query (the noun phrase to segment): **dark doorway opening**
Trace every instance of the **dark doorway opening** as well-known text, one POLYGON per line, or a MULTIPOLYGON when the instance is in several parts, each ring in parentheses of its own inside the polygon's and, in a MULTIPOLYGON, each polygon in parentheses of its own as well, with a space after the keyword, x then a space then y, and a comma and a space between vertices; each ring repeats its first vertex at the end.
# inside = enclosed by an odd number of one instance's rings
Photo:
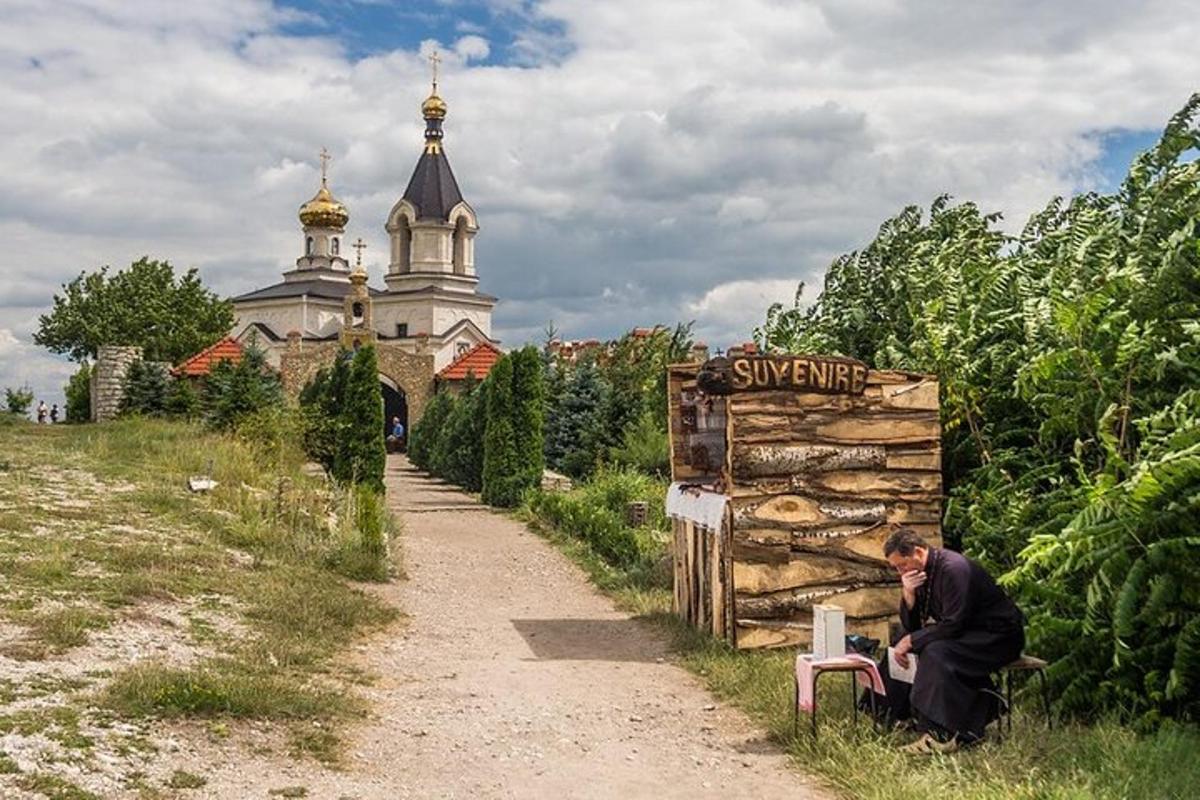
POLYGON ((395 417, 399 419, 404 428, 406 441, 409 431, 409 425, 406 395, 403 391, 393 387, 387 383, 381 381, 381 388, 384 404, 385 436, 392 436, 395 417))

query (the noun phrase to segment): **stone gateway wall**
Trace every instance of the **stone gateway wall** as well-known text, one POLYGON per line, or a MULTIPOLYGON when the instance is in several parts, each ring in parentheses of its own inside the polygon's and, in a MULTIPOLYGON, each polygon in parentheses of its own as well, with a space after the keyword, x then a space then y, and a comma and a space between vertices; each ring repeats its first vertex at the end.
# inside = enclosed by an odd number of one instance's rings
MULTIPOLYGON (((434 390, 434 355, 416 355, 406 352, 396 345, 377 341, 376 346, 379 374, 387 378, 405 393, 410 426, 419 419, 434 390)), ((336 342, 304 343, 297 337, 290 337, 286 349, 281 358, 280 367, 283 388, 289 398, 296 399, 303 388, 316 374, 320 368, 331 365, 341 346, 336 342)))
POLYGON ((124 380, 130 365, 141 358, 142 351, 141 347, 105 345, 98 348, 97 358, 93 369, 90 386, 91 420, 95 422, 103 422, 116 418, 124 391, 124 380))

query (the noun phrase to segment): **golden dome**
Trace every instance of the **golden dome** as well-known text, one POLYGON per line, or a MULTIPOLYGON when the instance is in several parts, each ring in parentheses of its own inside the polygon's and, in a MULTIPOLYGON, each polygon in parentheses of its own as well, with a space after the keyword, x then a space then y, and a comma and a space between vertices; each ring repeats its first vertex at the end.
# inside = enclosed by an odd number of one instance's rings
POLYGON ((306 227, 335 228, 344 228, 348 221, 349 215, 345 206, 332 195, 323 181, 320 189, 312 199, 300 207, 299 218, 302 224, 306 227))
POLYGON ((443 99, 435 91, 424 101, 421 107, 423 117, 427 119, 444 119, 447 112, 447 105, 443 99))

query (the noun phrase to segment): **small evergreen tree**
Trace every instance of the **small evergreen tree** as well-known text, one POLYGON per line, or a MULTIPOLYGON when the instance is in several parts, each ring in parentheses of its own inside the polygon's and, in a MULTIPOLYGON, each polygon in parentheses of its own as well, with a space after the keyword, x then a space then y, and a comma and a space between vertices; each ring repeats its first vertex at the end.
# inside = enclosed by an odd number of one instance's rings
POLYGON ((338 354, 332 367, 320 369, 301 391, 299 400, 303 422, 304 449, 307 456, 321 465, 326 473, 332 475, 336 448, 340 409, 342 404, 346 377, 348 373, 350 354, 343 350, 338 354))
POLYGON ((514 438, 518 460, 517 479, 522 490, 540 485, 542 475, 545 467, 544 444, 544 416, 545 393, 543 379, 543 366, 540 355, 535 347, 530 346, 513 353, 513 403, 512 407, 514 438))
POLYGON ((205 384, 204 403, 208 424, 214 428, 226 430, 234 428, 241 419, 259 410, 282 402, 282 392, 278 376, 267 365, 264 351, 256 347, 246 347, 240 361, 235 365, 228 360, 221 360, 212 368, 205 384))
POLYGON ((88 362, 84 361, 80 365, 79 369, 71 376, 64 390, 66 401, 65 408, 66 422, 71 423, 82 423, 90 421, 91 415, 90 397, 91 375, 91 368, 88 362))
POLYGON ((181 377, 172 380, 168 388, 164 406, 165 412, 171 416, 189 418, 194 417, 199 408, 200 403, 199 396, 189 379, 181 377))
POLYGON ((168 389, 170 378, 165 368, 160 364, 137 360, 128 367, 123 384, 123 393, 119 409, 121 415, 161 416, 165 414, 168 389))
POLYGON ((605 446, 604 415, 607 393, 607 389, 594 365, 588 361, 574 366, 564 386, 554 414, 546 420, 546 451, 548 464, 554 469, 577 478, 590 475, 603 454, 605 446))
POLYGON ((482 487, 483 444, 486 427, 484 396, 481 386, 470 385, 474 381, 469 381, 463 392, 455 401, 434 459, 436 465, 440 462, 443 476, 448 480, 472 492, 479 492, 482 487))
POLYGON ((29 386, 15 388, 7 387, 5 390, 6 403, 9 413, 20 415, 27 415, 34 398, 34 393, 29 386))
POLYGON ((413 464, 422 470, 431 471, 433 454, 437 448, 453 405, 452 400, 446 392, 438 392, 430 401, 418 422, 413 426, 408 438, 408 457, 413 464))
POLYGON ((492 369, 486 381, 489 386, 487 391, 486 422, 482 479, 482 497, 485 502, 498 507, 511 507, 516 505, 520 498, 521 490, 520 462, 516 447, 516 440, 513 425, 513 356, 509 354, 501 358, 492 369))
POLYGON ((342 483, 352 483, 368 487, 380 492, 384 490, 384 477, 386 466, 386 446, 384 432, 383 400, 379 382, 377 357, 374 346, 362 346, 355 354, 349 368, 339 422, 336 452, 334 459, 333 476, 342 483))

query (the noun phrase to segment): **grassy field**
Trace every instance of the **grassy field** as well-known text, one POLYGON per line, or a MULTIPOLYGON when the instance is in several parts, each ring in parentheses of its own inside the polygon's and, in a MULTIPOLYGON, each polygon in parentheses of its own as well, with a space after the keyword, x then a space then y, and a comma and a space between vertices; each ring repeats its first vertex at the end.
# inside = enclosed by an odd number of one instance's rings
POLYGON ((1019 699, 1012 734, 1001 741, 994 737, 977 748, 950 756, 920 757, 902 755, 896 747, 910 740, 901 734, 879 734, 861 719, 856 730, 852 725, 846 681, 840 676, 822 682, 820 736, 815 742, 804 724, 795 735, 791 714, 793 651, 740 652, 684 626, 670 612, 671 592, 646 580, 643 573, 629 574, 604 562, 581 540, 535 521, 533 527, 572 558, 621 607, 671 634, 681 664, 702 678, 713 693, 745 711, 791 754, 798 768, 815 775, 842 797, 866 800, 1026 800, 1180 800, 1200 796, 1200 734, 1194 726, 1172 726, 1143 737, 1113 721, 1090 725, 1057 723, 1049 732, 1033 698, 1019 699))
POLYGON ((93 782, 90 768, 102 762, 127 765, 124 777, 99 769, 124 790, 141 785, 146 798, 189 781, 185 775, 166 776, 157 785, 136 767, 152 758, 155 747, 148 727, 172 719, 203 719, 214 736, 227 736, 233 720, 248 718, 279 732, 280 746, 297 755, 335 761, 339 754, 338 725, 361 713, 352 684, 369 679, 336 658, 353 640, 393 622, 399 614, 350 580, 399 570, 364 544, 360 526, 367 514, 379 515, 374 523, 391 527, 382 505, 365 507, 356 495, 331 491, 322 480, 303 473, 300 453, 268 437, 257 444, 179 423, 131 420, 102 425, 44 426, 10 422, 0 425, 0 734, 17 733, 0 754, 0 796, 8 785, 52 797, 104 797, 106 784, 93 782), (219 484, 210 494, 191 494, 186 487, 186 477, 208 471, 219 484))

